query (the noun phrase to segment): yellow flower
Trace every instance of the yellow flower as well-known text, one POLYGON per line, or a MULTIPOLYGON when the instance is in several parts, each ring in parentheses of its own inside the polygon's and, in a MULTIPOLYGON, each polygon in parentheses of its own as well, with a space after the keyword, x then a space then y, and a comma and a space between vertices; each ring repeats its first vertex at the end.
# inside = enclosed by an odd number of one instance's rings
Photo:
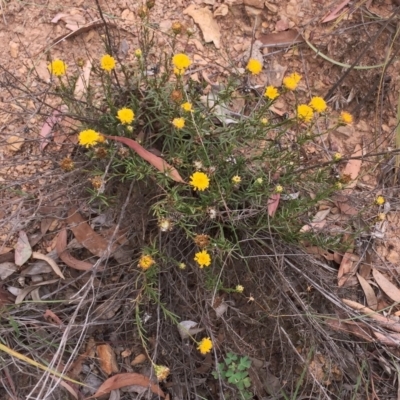
POLYGON ((170 370, 168 367, 160 365, 154 365, 154 370, 158 381, 162 381, 166 379, 169 375, 170 374, 170 370))
POLYGON ((115 64, 115 59, 111 56, 107 54, 103 56, 102 57, 100 61, 101 67, 104 70, 109 72, 115 68, 116 62, 115 64))
POLYGON ((377 218, 378 221, 384 221, 386 218, 386 214, 384 213, 378 213, 377 218))
POLYGON ((117 113, 117 117, 123 125, 124 124, 131 124, 134 120, 135 115, 133 111, 131 109, 125 108, 121 108, 117 113))
POLYGON ((142 56, 142 52, 141 49, 136 49, 135 51, 135 55, 138 59, 139 58, 142 56))
POLYGON ((313 111, 311 107, 305 104, 299 104, 297 108, 297 115, 299 119, 307 123, 311 121, 313 117, 313 111))
POLYGON ((175 67, 174 69, 174 73, 177 77, 178 76, 184 75, 185 71, 185 69, 179 69, 175 67))
POLYGON ((276 99, 279 95, 278 89, 273 86, 267 86, 265 91, 264 96, 271 100, 272 100, 276 99))
POLYGON ((347 125, 352 124, 353 120, 353 116, 349 113, 344 111, 342 111, 340 116, 339 121, 340 122, 347 125))
POLYGON ((343 185, 342 183, 338 181, 338 182, 335 183, 335 187, 337 190, 341 190, 343 189, 343 185))
POLYGON ((201 172, 196 172, 191 175, 189 184, 194 187, 195 190, 198 190, 203 191, 209 187, 209 182, 210 182, 208 177, 205 173, 201 172))
POLYGON ((182 32, 182 28, 183 28, 182 24, 178 21, 177 21, 173 23, 171 29, 172 27, 172 30, 176 35, 182 32))
POLYGON ((376 204, 379 205, 383 205, 385 202, 385 198, 382 196, 378 196, 375 201, 376 204))
POLYGON ((211 262, 211 257, 207 251, 205 250, 200 251, 202 252, 197 252, 195 255, 194 259, 197 263, 201 269, 205 266, 210 266, 211 262))
POLYGON ((333 157, 334 161, 340 161, 342 158, 342 154, 338 152, 334 153, 333 157))
POLYGON ((268 120, 267 118, 263 118, 262 117, 261 122, 263 125, 267 125, 269 121, 268 120))
POLYGON ((231 177, 233 178, 231 179, 234 184, 239 184, 241 181, 241 177, 237 175, 233 176, 235 177, 231 177))
POLYGON ((172 122, 172 123, 177 129, 181 129, 185 126, 185 122, 184 118, 174 118, 172 122))
POLYGON ((49 72, 56 76, 61 76, 65 74, 66 73, 67 65, 61 60, 57 59, 53 61, 48 65, 49 72))
POLYGON ((255 59, 250 59, 247 64, 246 69, 249 70, 252 75, 256 75, 260 73, 262 69, 262 63, 259 61, 255 59))
POLYGON ((313 97, 310 102, 309 104, 313 109, 316 112, 320 113, 325 111, 327 107, 327 105, 325 101, 322 97, 313 97))
POLYGON ((177 70, 182 71, 186 70, 191 64, 191 60, 190 59, 186 54, 180 53, 173 56, 172 62, 174 66, 177 70))
POLYGON ((138 263, 139 267, 145 270, 149 269, 154 263, 155 265, 155 260, 149 255, 142 255, 138 263))
POLYGON ((182 270, 186 268, 186 264, 182 262, 183 263, 181 263, 178 265, 181 270, 182 268, 182 270))
POLYGON ((235 292, 242 293, 244 291, 244 287, 241 285, 237 285, 235 289, 237 291, 235 292))
POLYGON ((298 85, 298 84, 302 77, 297 73, 295 72, 288 76, 283 79, 283 84, 285 87, 287 89, 292 91, 296 89, 298 85))
POLYGON ((256 181, 257 184, 262 184, 263 183, 263 179, 260 177, 261 178, 257 178, 256 181))
POLYGON ((188 112, 191 112, 192 110, 192 104, 190 102, 186 102, 182 104, 181 107, 184 110, 188 112))
POLYGON ((91 129, 87 130, 85 130, 80 132, 78 138, 79 144, 88 148, 88 147, 96 145, 99 141, 101 135, 97 132, 91 129))
POLYGON ((200 353, 204 355, 210 352, 211 351, 213 346, 210 338, 204 338, 198 343, 198 347, 197 348, 200 352, 200 353))
POLYGON ((275 193, 282 193, 283 191, 283 187, 281 185, 277 185, 275 188, 275 193))

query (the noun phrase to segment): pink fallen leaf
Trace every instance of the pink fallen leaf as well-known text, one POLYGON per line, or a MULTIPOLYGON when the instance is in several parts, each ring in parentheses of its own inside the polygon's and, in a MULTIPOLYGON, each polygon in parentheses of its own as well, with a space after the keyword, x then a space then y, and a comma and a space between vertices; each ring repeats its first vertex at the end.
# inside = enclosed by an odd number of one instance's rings
MULTIPOLYGON (((351 181, 350 183, 346 185, 346 189, 350 189, 354 187, 357 183, 357 178, 361 169, 362 161, 361 159, 350 159, 343 170, 341 174, 343 176, 348 177, 352 180, 351 181)), ((354 151, 351 157, 361 157, 363 154, 361 146, 357 144, 354 149, 354 151)))
POLYGON ((41 139, 40 145, 40 149, 42 152, 49 142, 49 138, 50 138, 53 132, 53 129, 56 124, 61 121, 62 117, 61 115, 60 117, 60 111, 56 110, 54 110, 52 114, 47 118, 41 129, 40 133, 41 139))
POLYGON ((336 8, 325 17, 323 18, 322 23, 330 22, 331 21, 339 17, 338 13, 351 1, 349 0, 344 0, 343 2, 339 4, 336 8))
POLYGON ((280 193, 275 193, 270 196, 268 200, 268 205, 267 207, 268 211, 268 215, 272 217, 275 213, 279 205, 280 199, 280 193))
POLYGON ((126 145, 135 151, 139 156, 152 165, 160 171, 166 174, 171 177, 174 181, 182 183, 186 183, 181 177, 178 171, 161 158, 153 154, 144 148, 137 142, 135 140, 123 137, 113 136, 107 136, 108 139, 114 140, 122 143, 126 145))
POLYGON ((385 294, 391 299, 396 302, 400 302, 400 290, 392 283, 382 274, 377 270, 373 268, 372 273, 374 278, 376 282, 385 294))
POLYGON ((24 231, 20 231, 19 233, 19 237, 15 248, 15 263, 17 266, 21 266, 31 257, 32 253, 32 249, 27 236, 25 232, 24 231))
POLYGON ((91 396, 86 398, 86 400, 102 396, 109 393, 113 390, 132 385, 136 385, 144 387, 148 387, 153 393, 158 395, 163 398, 165 398, 165 395, 158 385, 151 382, 149 378, 143 375, 135 373, 122 373, 113 376, 105 381, 99 388, 95 394, 91 396))

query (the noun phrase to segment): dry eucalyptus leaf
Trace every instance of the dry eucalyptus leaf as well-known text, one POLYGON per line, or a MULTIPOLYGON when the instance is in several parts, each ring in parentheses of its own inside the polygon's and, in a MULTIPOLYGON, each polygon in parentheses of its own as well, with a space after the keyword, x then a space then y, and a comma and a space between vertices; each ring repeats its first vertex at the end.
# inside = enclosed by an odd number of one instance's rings
POLYGON ((213 42, 216 48, 219 49, 220 47, 221 35, 218 23, 216 21, 213 16, 212 12, 207 8, 200 8, 198 9, 196 5, 192 4, 182 12, 192 17, 196 24, 198 24, 203 34, 204 40, 206 43, 213 42))
POLYGON ((182 340, 194 335, 204 330, 204 328, 194 328, 199 324, 195 322, 190 320, 186 320, 188 321, 183 321, 178 324, 178 330, 180 334, 182 340))
POLYGON ((74 95, 75 99, 80 100, 81 100, 87 90, 88 90, 89 84, 90 75, 92 67, 92 64, 90 60, 88 60, 83 67, 81 72, 76 82, 74 93, 74 95))
POLYGON ((373 268, 372 273, 374 278, 376 282, 385 294, 391 299, 396 302, 400 302, 400 290, 392 283, 382 274, 377 270, 373 268))
POLYGON ((4 281, 7 277, 11 275, 15 272, 16 272, 18 268, 17 267, 13 262, 4 262, 0 264, 0 280, 4 281))
MULTIPOLYGON (((52 284, 59 281, 58 279, 53 279, 55 280, 50 280, 36 284, 36 285, 24 288, 18 291, 19 292, 15 291, 15 293, 18 293, 14 304, 18 304, 22 303, 26 296, 34 290, 40 286, 49 285, 47 284, 52 284)), ((9 291, 13 294, 14 294, 10 289, 12 288, 8 288, 9 291)))
POLYGON ((357 273, 357 277, 364 292, 368 306, 373 310, 375 311, 377 309, 378 301, 373 289, 371 285, 362 276, 357 273))
POLYGON ((6 141, 7 143, 7 150, 11 152, 17 152, 21 148, 23 144, 25 139, 21 137, 13 135, 11 136, 9 136, 6 141))
POLYGON ((58 266, 54 260, 48 256, 45 255, 37 252, 33 252, 32 254, 32 258, 42 260, 47 262, 51 267, 56 274, 63 279, 65 279, 64 275, 63 274, 58 266))
POLYGON ((15 252, 15 263, 17 266, 21 266, 31 257, 32 253, 32 249, 27 236, 25 232, 24 231, 20 231, 19 233, 19 237, 16 245, 15 252))

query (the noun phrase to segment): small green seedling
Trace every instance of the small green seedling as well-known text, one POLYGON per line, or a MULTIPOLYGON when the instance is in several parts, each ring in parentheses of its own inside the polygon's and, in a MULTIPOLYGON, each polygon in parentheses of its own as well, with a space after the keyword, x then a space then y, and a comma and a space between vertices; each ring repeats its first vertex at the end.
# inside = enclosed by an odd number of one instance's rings
POLYGON ((251 360, 246 356, 240 357, 234 353, 228 352, 224 362, 218 363, 217 367, 219 372, 215 371, 213 373, 214 378, 218 378, 219 376, 230 384, 233 384, 238 390, 240 394, 242 399, 249 400, 253 398, 253 394, 247 390, 251 385, 250 377, 249 376, 248 371, 251 365, 251 360))

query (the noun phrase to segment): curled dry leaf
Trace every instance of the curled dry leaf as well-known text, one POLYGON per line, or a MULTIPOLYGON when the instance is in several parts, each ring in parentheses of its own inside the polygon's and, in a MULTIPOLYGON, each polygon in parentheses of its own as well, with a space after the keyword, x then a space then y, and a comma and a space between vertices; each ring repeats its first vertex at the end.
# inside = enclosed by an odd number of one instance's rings
POLYGON ((17 266, 21 266, 31 257, 32 253, 32 249, 27 236, 25 232, 24 231, 20 231, 19 233, 19 237, 16 245, 15 252, 15 263, 17 266))
POLYGON ((263 47, 287 47, 296 44, 304 42, 304 40, 300 33, 296 30, 292 29, 293 30, 289 30, 276 33, 265 34, 261 34, 258 39, 258 40, 262 42, 263 47))
POLYGON ((204 328, 194 328, 198 325, 196 322, 189 320, 185 321, 181 321, 178 325, 178 330, 180 334, 182 340, 194 335, 204 330, 204 328))
POLYGON ((121 373, 113 376, 105 381, 99 388, 95 394, 91 396, 86 398, 86 400, 102 396, 109 393, 113 390, 132 385, 136 385, 148 388, 155 394, 163 398, 166 398, 164 393, 157 384, 153 384, 148 377, 140 374, 134 373, 121 373))
POLYGON ((40 286, 42 286, 52 284, 60 281, 57 279, 52 279, 54 280, 50 280, 42 282, 41 282, 33 286, 28 287, 24 288, 19 291, 17 296, 15 300, 15 304, 20 304, 24 300, 27 295, 40 286))
POLYGON ((65 278, 60 269, 56 263, 53 259, 43 254, 37 252, 33 252, 32 254, 32 258, 41 260, 45 261, 51 266, 53 270, 57 275, 63 279, 65 279, 65 278))
POLYGON ((49 138, 52 136, 54 126, 61 121, 62 117, 59 110, 54 110, 52 114, 47 118, 41 129, 40 134, 41 139, 40 142, 40 152, 41 150, 42 152, 49 142, 49 138))
MULTIPOLYGON (((357 183, 357 178, 361 169, 362 161, 361 159, 350 159, 346 165, 341 174, 342 176, 349 177, 352 181, 346 185, 346 189, 343 191, 347 194, 352 191, 350 189, 354 188, 357 183)), ((363 154, 362 147, 358 144, 354 147, 354 151, 351 157, 361 157, 363 154)))
POLYGON ((373 268, 372 273, 374 278, 376 282, 385 294, 391 299, 396 302, 400 302, 400 290, 392 283, 382 274, 377 270, 373 268))
POLYGON ((352 278, 354 276, 355 272, 353 268, 354 261, 358 261, 358 256, 351 253, 346 252, 343 257, 338 271, 338 286, 340 287, 344 286, 347 287, 352 286, 357 283, 352 278))
POLYGON ((378 301, 373 289, 371 285, 362 276, 357 273, 357 277, 363 290, 365 294, 367 303, 370 308, 375 311, 377 309, 378 301))
POLYGON ((213 42, 216 48, 219 49, 220 47, 221 35, 219 26, 217 22, 214 18, 212 13, 207 7, 201 8, 197 8, 196 4, 192 4, 182 12, 192 17, 196 24, 198 24, 203 34, 204 40, 206 43, 213 42))
POLYGON ((108 375, 110 375, 119 371, 118 365, 115 353, 109 344, 102 344, 97 346, 96 350, 100 360, 100 366, 104 373, 108 375))
POLYGON ((4 262, 0 264, 0 280, 3 281, 9 276, 16 272, 18 268, 17 267, 13 262, 4 262))
POLYGON ((92 68, 92 64, 90 60, 88 60, 83 67, 81 72, 76 82, 75 86, 74 95, 75 99, 80 100, 81 100, 84 94, 87 90, 89 86, 89 82, 91 70, 92 68))
POLYGON ((280 193, 275 193, 277 194, 272 194, 268 200, 267 201, 268 216, 273 217, 279 205, 280 199, 280 193))
POLYGON ((176 169, 161 158, 153 154, 144 148, 137 142, 135 140, 123 137, 107 136, 108 139, 114 140, 122 143, 126 145, 132 149, 142 158, 163 173, 164 173, 171 177, 175 182, 186 183, 181 177, 179 173, 176 169))
POLYGON ((59 257, 66 265, 77 270, 85 271, 93 268, 93 264, 83 261, 78 260, 69 254, 70 253, 66 250, 67 244, 67 233, 66 229, 62 229, 59 233, 57 237, 56 246, 56 250, 59 257))

